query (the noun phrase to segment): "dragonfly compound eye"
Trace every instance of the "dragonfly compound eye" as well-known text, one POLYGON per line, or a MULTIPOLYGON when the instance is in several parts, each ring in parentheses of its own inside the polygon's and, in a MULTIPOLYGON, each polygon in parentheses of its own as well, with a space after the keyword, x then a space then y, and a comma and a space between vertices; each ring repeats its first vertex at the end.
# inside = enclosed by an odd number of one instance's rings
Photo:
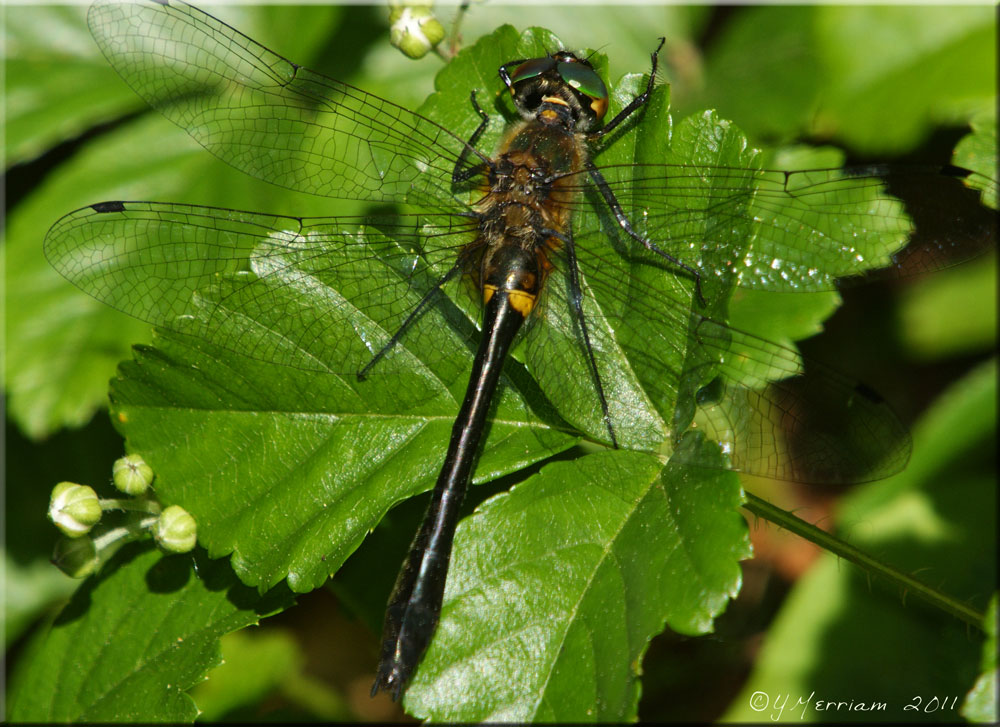
POLYGON ((510 76, 513 91, 513 87, 521 83, 540 76, 553 69, 556 64, 554 59, 549 56, 527 60, 519 65, 510 76))
POLYGON ((567 85, 575 91, 584 103, 584 106, 592 111, 597 120, 603 119, 608 107, 608 91, 603 81, 594 69, 588 63, 575 59, 571 61, 559 61, 557 68, 559 75, 567 85))

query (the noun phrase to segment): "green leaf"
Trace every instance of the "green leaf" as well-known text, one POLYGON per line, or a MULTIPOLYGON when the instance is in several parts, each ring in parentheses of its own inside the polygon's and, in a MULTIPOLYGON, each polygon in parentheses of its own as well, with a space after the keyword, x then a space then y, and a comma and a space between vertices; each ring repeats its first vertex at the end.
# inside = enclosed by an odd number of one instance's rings
POLYGON ((206 723, 259 720, 263 714, 269 721, 304 721, 317 718, 329 722, 357 721, 358 717, 347 707, 346 699, 307 671, 307 655, 290 631, 268 625, 261 629, 248 629, 224 635, 221 640, 223 662, 209 673, 206 679, 191 690, 190 695, 200 711, 199 720, 206 723), (268 708, 269 698, 276 698, 290 704, 276 713, 273 707, 268 708))
MULTIPOLYGON (((768 340, 794 350, 794 342, 807 338, 821 331, 825 320, 838 308, 842 300, 836 291, 798 292, 795 297, 795 305, 789 305, 788 296, 782 293, 740 286, 733 294, 729 309, 729 323, 736 329, 768 340)), ((837 168, 843 164, 844 156, 841 151, 831 147, 823 148, 800 146, 778 148, 765 155, 764 164, 766 168, 794 170, 837 168)), ((793 206, 774 199, 755 200, 763 208, 759 211, 760 219, 774 219, 786 211, 794 212, 793 206)), ((777 370, 764 378, 779 378, 777 370)), ((863 254, 869 256, 874 251, 866 249, 863 254)), ((877 263, 873 258, 872 267, 877 267, 877 263)), ((824 219, 812 223, 825 223, 824 219)))
POLYGON ((9 646, 22 634, 26 631, 32 620, 50 603, 69 596, 79 583, 56 569, 48 559, 40 559, 23 566, 4 549, 3 556, 5 599, 4 626, 5 645, 9 646))
POLYGON ((35 636, 11 686, 8 719, 19 722, 191 722, 198 712, 185 691, 203 679, 208 670, 219 663, 219 637, 291 605, 291 597, 283 587, 263 597, 238 582, 226 561, 210 561, 200 555, 163 557, 150 544, 125 546, 97 577, 85 582, 53 623, 35 636))
POLYGON ((37 157, 56 144, 79 135, 95 124, 113 118, 125 111, 141 108, 142 104, 124 84, 116 83, 117 77, 93 44, 85 24, 86 9, 82 6, 12 6, 6 11, 4 24, 6 133, 5 142, 7 164, 26 161, 37 157))
POLYGON ((724 117, 738 119, 744 129, 757 138, 773 136, 786 139, 797 130, 804 114, 810 113, 815 104, 815 96, 828 80, 826 71, 816 56, 812 41, 813 7, 754 7, 747 10, 724 27, 716 39, 711 52, 703 59, 702 76, 688 94, 680 97, 675 104, 687 114, 701 108, 716 108, 724 117))
POLYGON ((997 143, 997 128, 996 109, 993 108, 975 116, 970 120, 971 132, 961 139, 955 149, 954 164, 980 173, 984 177, 969 179, 970 186, 979 189, 983 192, 983 203, 996 210, 998 203, 996 185, 988 182, 996 174, 997 143))
POLYGON ((222 663, 210 672, 207 679, 193 688, 190 695, 200 711, 199 719, 208 723, 218 722, 239 707, 253 705, 263 700, 285 680, 299 674, 305 658, 292 636, 281 631, 258 632, 245 630, 227 634, 221 638, 222 663))
MULTIPOLYGON (((69 6, 20 5, 11 7, 5 17, 6 160, 9 165, 37 157, 58 143, 78 136, 98 124, 149 108, 116 74, 99 51, 87 29, 85 5, 69 6)), ((231 20, 254 37, 280 39, 293 33, 301 60, 309 59, 330 31, 330 19, 333 8, 283 10, 265 8, 249 12, 238 11, 239 18, 231 20)), ((136 147, 148 152, 151 147, 136 147)))
MULTIPOLYGON (((636 718, 641 660, 651 638, 667 625, 684 634, 710 632, 713 620, 740 586, 739 560, 749 555, 745 523, 735 510, 742 494, 733 474, 669 464, 664 468, 654 456, 618 451, 547 465, 538 475, 489 500, 460 525, 441 620, 436 637, 406 697, 407 708, 419 717, 448 722, 509 721, 630 721, 636 718), (455 699, 457 694, 477 694, 475 700, 455 699)), ((705 444, 705 455, 718 464, 718 449, 705 444)))
POLYGON ((983 626, 988 638, 983 644, 981 670, 981 674, 973 688, 968 694, 961 710, 962 717, 972 722, 987 723, 997 722, 998 716, 997 624, 998 620, 997 603, 997 596, 994 594, 987 611, 983 626))
POLYGON ((745 11, 725 27, 707 59, 700 92, 685 100, 684 109, 710 106, 739 121, 753 137, 786 139, 793 136, 834 137, 866 154, 901 153, 926 138, 934 124, 959 122, 995 105, 996 75, 995 16, 988 7, 812 6, 799 8, 765 7, 745 11))
MULTIPOLYGON (((123 365, 122 376, 112 387, 113 408, 131 448, 142 453, 157 474, 157 492, 167 502, 181 504, 199 522, 199 540, 215 558, 234 552, 234 567, 245 583, 269 587, 287 577, 294 591, 315 589, 331 576, 392 505, 433 485, 457 404, 448 394, 412 405, 409 410, 391 407, 407 389, 387 387, 382 379, 366 382, 266 365, 213 347, 202 341, 162 335, 157 348, 138 351, 135 363, 123 365)), ((532 423, 524 406, 509 388, 501 396, 477 471, 476 482, 493 479, 567 447, 573 438, 532 423)))
MULTIPOLYGON (((734 292, 729 308, 730 324, 744 331, 765 337, 786 346, 822 331, 822 322, 832 314, 841 302, 839 294, 833 290, 814 292, 798 291, 794 306, 790 306, 786 295, 742 286, 734 292)), ((766 169, 803 170, 841 167, 845 161, 843 152, 833 147, 814 147, 802 145, 793 145, 772 150, 764 154, 762 164, 766 169)), ((761 211, 773 219, 783 209, 774 210, 775 200, 757 200, 764 207, 761 211)))
POLYGON ((997 54, 995 39, 996 17, 988 7, 850 7, 840 6, 819 9, 816 26, 819 52, 834 82, 828 97, 820 99, 819 125, 836 124, 836 135, 858 150, 885 153, 902 150, 925 138, 932 123, 963 121, 978 111, 995 107, 997 54), (863 43, 864 53, 854 51, 863 43))
POLYGON ((901 296, 899 313, 901 335, 909 350, 916 356, 926 360, 984 352, 996 347, 997 311, 994 305, 983 305, 983 301, 995 300, 997 295, 997 271, 995 254, 990 254, 972 263, 942 272, 922 282, 920 286, 906 289, 901 296))
MULTIPOLYGON (((114 73, 93 42, 78 8, 55 9, 24 6, 11 8, 7 50, 8 120, 15 128, 8 136, 9 156, 37 154, 45 147, 106 121, 144 110, 142 117, 88 141, 15 207, 7 210, 4 263, 7 282, 7 380, 9 411, 28 434, 38 438, 64 425, 81 426, 106 402, 106 386, 117 362, 128 355, 129 345, 148 339, 148 326, 124 317, 68 285, 43 258, 41 244, 47 229, 64 213, 101 200, 165 198, 231 207, 303 214, 351 213, 357 206, 296 193, 258 182, 214 159, 183 132, 151 109, 114 73), (66 42, 54 45, 51 37, 37 38, 38 28, 46 28, 66 42), (14 137, 23 124, 27 136, 21 141, 14 137), (43 118, 59 122, 55 129, 42 122, 43 118)), ((255 21, 261 11, 240 9, 244 30, 267 26, 260 36, 287 39, 286 23, 301 22, 309 33, 296 32, 298 52, 307 53, 318 43, 317 30, 329 31, 328 8, 307 8, 307 18, 297 13, 279 12, 281 20, 255 21)))
POLYGON ((129 344, 148 339, 148 326, 127 318, 73 288, 56 273, 42 255, 41 242, 48 227, 62 214, 100 199, 122 199, 164 196, 237 206, 269 205, 303 212, 331 209, 306 195, 274 191, 216 161, 166 120, 153 115, 95 142, 19 206, 8 218, 7 268, 18 272, 10 279, 9 336, 11 351, 8 364, 11 410, 29 433, 38 436, 64 423, 81 424, 89 419, 98 403, 103 403, 107 380, 116 362, 127 355, 129 344))
MULTIPOLYGON (((754 674, 735 699, 724 719, 738 721, 829 719, 829 712, 819 711, 818 700, 854 700, 855 704, 888 703, 885 711, 839 710, 835 718, 862 722, 932 720, 955 721, 962 695, 976 679, 979 647, 964 624, 943 613, 927 609, 917 598, 905 599, 906 609, 899 602, 906 595, 888 591, 831 556, 825 556, 797 585, 769 632, 754 674), (898 670, 900 653, 906 653, 906 670, 898 670), (938 708, 922 712, 936 696, 938 708)), ((860 488, 845 501, 837 519, 847 526, 840 536, 929 583, 938 585, 968 604, 982 607, 995 586, 996 493, 993 479, 981 475, 975 464, 990 457, 989 446, 996 437, 996 362, 991 360, 954 386, 925 416, 914 433, 914 455, 907 470, 893 478, 860 488)))

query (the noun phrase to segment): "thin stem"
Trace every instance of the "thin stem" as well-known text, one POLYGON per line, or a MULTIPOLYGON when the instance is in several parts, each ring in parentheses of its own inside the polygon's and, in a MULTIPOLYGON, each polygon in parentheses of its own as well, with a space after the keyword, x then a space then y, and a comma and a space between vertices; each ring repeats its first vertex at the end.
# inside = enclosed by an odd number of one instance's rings
POLYGON ((161 507, 159 503, 153 500, 137 498, 100 498, 99 503, 103 511, 116 510, 142 512, 158 515, 161 511, 161 507))
POLYGON ((984 613, 968 606, 859 549, 780 508, 746 491, 744 506, 748 511, 806 539, 871 573, 904 590, 912 592, 930 604, 983 631, 984 613))
POLYGON ((126 526, 122 526, 111 529, 97 537, 93 539, 95 549, 99 553, 114 543, 118 541, 128 542, 137 538, 141 533, 132 528, 126 526))

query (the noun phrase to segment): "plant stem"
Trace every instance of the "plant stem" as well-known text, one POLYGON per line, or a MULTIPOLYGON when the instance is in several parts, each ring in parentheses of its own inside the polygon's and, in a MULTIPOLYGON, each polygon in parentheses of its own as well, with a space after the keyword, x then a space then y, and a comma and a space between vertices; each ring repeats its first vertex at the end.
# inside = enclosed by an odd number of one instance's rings
POLYGON ((103 511, 114 510, 142 512, 153 514, 157 514, 162 510, 158 502, 144 498, 101 498, 99 502, 103 511))
POLYGON ((745 492, 746 499, 744 506, 748 511, 802 537, 807 540, 877 576, 905 591, 910 591, 930 604, 983 631, 985 614, 926 584, 870 555, 784 510, 773 505, 749 492, 745 492))

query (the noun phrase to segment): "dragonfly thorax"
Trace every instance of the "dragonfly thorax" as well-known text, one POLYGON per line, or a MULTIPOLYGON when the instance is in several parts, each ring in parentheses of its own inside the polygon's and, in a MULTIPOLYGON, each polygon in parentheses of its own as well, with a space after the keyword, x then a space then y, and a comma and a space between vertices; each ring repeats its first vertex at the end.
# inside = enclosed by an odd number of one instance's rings
POLYGON ((522 153, 516 154, 504 154, 495 166, 491 175, 491 195, 523 204, 544 203, 549 197, 553 185, 547 163, 543 160, 536 164, 536 160, 522 153))

